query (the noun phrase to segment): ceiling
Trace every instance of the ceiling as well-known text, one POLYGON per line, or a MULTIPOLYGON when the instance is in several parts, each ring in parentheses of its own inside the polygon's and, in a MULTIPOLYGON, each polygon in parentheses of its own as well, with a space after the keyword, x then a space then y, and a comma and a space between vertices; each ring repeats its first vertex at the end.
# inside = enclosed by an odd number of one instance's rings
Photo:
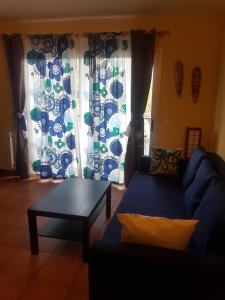
POLYGON ((175 12, 182 13, 225 13, 225 0, 0 0, 0 19, 32 19, 69 18, 103 16, 140 14, 161 13, 171 13, 175 12))

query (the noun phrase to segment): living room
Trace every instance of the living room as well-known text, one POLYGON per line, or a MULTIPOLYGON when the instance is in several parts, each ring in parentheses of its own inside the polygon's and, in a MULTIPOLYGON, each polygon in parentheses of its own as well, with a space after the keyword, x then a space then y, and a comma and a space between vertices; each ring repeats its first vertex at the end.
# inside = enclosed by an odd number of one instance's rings
MULTIPOLYGON (((219 1, 209 1, 208 5, 192 1, 181 6, 176 0, 169 6, 161 2, 162 6, 156 3, 151 4, 144 1, 131 1, 130 5, 122 5, 117 1, 110 5, 105 3, 94 8, 84 1, 85 7, 80 4, 69 4, 67 9, 63 3, 55 10, 46 9, 44 2, 35 4, 34 8, 11 1, 0 5, 0 64, 1 68, 0 77, 1 102, 0 119, 0 132, 15 132, 15 121, 13 101, 9 70, 3 35, 11 35, 18 33, 25 37, 38 34, 60 34, 71 33, 75 36, 81 37, 88 32, 94 33, 101 32, 119 32, 128 33, 132 30, 141 30, 148 31, 155 29, 157 33, 163 32, 166 34, 156 34, 155 43, 155 58, 154 71, 157 75, 153 77, 152 118, 154 122, 154 146, 170 149, 184 148, 186 127, 200 127, 202 131, 201 145, 209 152, 215 152, 225 159, 225 144, 224 139, 225 117, 225 57, 224 53, 225 49, 225 6, 219 1), (192 71, 197 65, 202 70, 201 86, 198 101, 194 103, 192 97, 192 71), (175 84, 174 63, 179 60, 183 62, 183 87, 181 96, 177 97, 175 84)), ((88 299, 89 292, 88 273, 88 265, 82 261, 82 247, 80 243, 63 241, 58 239, 39 237, 39 255, 30 255, 29 227, 27 213, 27 209, 33 205, 42 197, 53 190, 62 181, 57 179, 33 179, 21 180, 16 177, 1 177, 0 184, 0 231, 3 239, 0 245, 0 299, 45 299, 50 298, 59 299, 88 299)), ((90 237, 91 242, 104 234, 109 222, 102 210, 91 230, 90 237)), ((112 217, 116 210, 125 192, 124 184, 113 184, 111 190, 111 204, 112 217)), ((45 221, 43 217, 38 217, 38 226, 42 225, 45 221)), ((90 295, 90 299, 102 299, 95 296, 90 295)), ((118 295, 115 299, 127 299, 118 295)), ((186 296, 184 292, 184 299, 193 299, 186 296)))

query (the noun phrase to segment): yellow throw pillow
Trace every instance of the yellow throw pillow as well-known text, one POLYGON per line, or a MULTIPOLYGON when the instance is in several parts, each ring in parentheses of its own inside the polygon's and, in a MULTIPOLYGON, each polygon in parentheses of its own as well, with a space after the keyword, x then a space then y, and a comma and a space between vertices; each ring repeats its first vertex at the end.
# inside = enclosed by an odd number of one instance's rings
POLYGON ((193 233, 194 232, 199 221, 197 220, 192 220, 170 219, 162 217, 154 217, 135 214, 116 214, 122 226, 121 237, 122 242, 151 245, 161 247, 179 250, 185 250, 193 233))

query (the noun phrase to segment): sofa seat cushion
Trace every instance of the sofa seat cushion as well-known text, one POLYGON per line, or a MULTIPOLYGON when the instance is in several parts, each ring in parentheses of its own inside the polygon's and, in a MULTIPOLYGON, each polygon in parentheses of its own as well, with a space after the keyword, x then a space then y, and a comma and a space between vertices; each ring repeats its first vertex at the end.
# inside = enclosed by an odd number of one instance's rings
POLYGON ((193 235, 190 245, 191 250, 200 254, 205 253, 219 255, 225 255, 225 184, 217 179, 213 179, 210 185, 205 193, 201 202, 198 208, 192 218, 200 221, 195 232, 193 235))
POLYGON ((203 196, 203 195, 207 188, 211 180, 217 176, 215 171, 210 161, 206 159, 203 159, 198 169, 193 181, 189 187, 185 190, 184 199, 187 211, 190 217, 192 217, 195 211, 199 205, 203 196))
POLYGON ((134 176, 117 209, 105 233, 103 238, 120 241, 121 227, 116 217, 116 213, 129 213, 163 217, 178 219, 188 219, 184 202, 182 184, 178 179, 163 175, 147 175, 138 171, 134 176))
POLYGON ((202 160, 206 155, 206 154, 203 148, 199 147, 198 146, 193 152, 189 160, 186 168, 183 175, 183 187, 186 188, 191 184, 194 179, 196 173, 198 168, 199 167, 202 160))

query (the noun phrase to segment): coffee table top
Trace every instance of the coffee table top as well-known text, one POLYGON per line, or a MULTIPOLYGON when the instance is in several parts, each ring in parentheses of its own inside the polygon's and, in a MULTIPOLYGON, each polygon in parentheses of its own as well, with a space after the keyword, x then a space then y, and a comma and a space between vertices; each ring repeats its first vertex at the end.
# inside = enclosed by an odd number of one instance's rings
POLYGON ((111 181, 102 181, 85 179, 71 178, 67 178, 61 183, 48 193, 44 196, 35 204, 29 208, 30 211, 34 211, 38 215, 42 216, 63 217, 63 216, 68 217, 68 216, 82 218, 86 218, 90 216, 101 201, 104 195, 111 186, 111 181))

